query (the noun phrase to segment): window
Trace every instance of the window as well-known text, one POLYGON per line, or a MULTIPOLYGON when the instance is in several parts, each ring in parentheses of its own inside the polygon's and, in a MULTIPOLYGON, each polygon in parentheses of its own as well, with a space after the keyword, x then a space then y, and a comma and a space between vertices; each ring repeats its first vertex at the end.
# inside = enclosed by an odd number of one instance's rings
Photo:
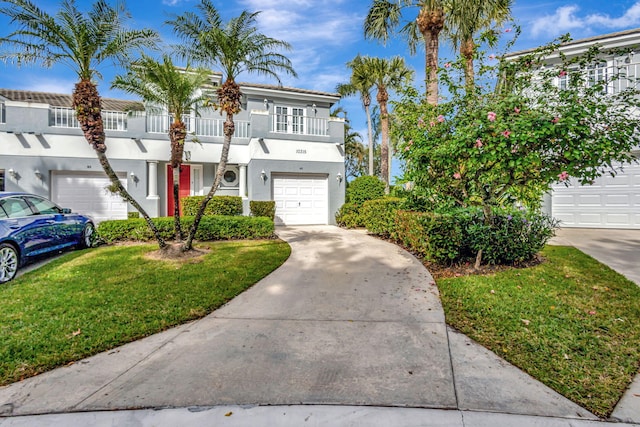
POLYGON ((26 198, 35 208, 40 214, 56 214, 61 213, 61 209, 51 201, 37 197, 32 197, 30 196, 26 198))
POLYGON ((608 90, 606 85, 608 77, 608 71, 606 62, 599 62, 601 63, 594 64, 588 67, 587 72, 587 86, 591 87, 595 86, 599 84, 604 84, 603 92, 608 90))
POLYGON ((6 111, 5 104, 4 102, 0 102, 0 123, 6 123, 6 111))
POLYGON ((304 112, 304 108, 299 108, 278 106, 276 107, 275 126, 275 132, 284 133, 304 134, 305 132, 304 119, 305 121, 304 112))
POLYGON ((0 169, 0 191, 5 191, 5 171, 4 169, 0 169))
POLYGON ((26 201, 21 198, 9 198, 4 200, 0 201, 0 207, 9 218, 18 218, 25 217, 33 215, 33 213, 29 207, 26 201))

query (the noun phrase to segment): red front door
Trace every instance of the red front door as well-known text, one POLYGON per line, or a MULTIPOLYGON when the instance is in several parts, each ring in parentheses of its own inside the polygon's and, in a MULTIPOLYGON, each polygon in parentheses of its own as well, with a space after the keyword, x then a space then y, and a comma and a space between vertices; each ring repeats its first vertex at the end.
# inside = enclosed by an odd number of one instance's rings
MULTIPOLYGON (((180 185, 179 194, 180 198, 182 198, 190 195, 190 165, 182 165, 180 170, 180 174, 179 185, 180 185)), ((174 207, 173 184, 173 169, 169 164, 167 167, 167 198, 168 202, 167 209, 168 216, 174 216, 174 207)), ((180 206, 180 211, 182 215, 182 206, 180 206)))

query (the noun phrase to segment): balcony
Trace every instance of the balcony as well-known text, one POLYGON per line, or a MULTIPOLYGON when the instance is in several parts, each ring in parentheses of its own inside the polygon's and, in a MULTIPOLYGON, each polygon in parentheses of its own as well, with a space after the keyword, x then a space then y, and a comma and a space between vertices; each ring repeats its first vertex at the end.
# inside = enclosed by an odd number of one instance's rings
MULTIPOLYGON (((203 137, 224 137, 224 119, 204 118, 185 115, 183 119, 188 132, 203 137)), ((171 116, 167 115, 149 115, 147 118, 147 132, 154 133, 167 134, 170 124, 173 120, 171 116)), ((249 132, 249 121, 234 120, 235 128, 234 137, 247 139, 250 137, 249 132)))
MULTIPOLYGON (((50 126, 60 128, 80 128, 80 124, 77 120, 75 110, 71 108, 61 107, 50 107, 50 126)), ((103 126, 105 130, 118 131, 127 131, 127 113, 116 111, 102 111, 103 126)))
POLYGON ((274 115, 271 115, 271 126, 270 131, 276 133, 316 136, 329 136, 329 128, 328 119, 291 114, 278 114, 274 115))

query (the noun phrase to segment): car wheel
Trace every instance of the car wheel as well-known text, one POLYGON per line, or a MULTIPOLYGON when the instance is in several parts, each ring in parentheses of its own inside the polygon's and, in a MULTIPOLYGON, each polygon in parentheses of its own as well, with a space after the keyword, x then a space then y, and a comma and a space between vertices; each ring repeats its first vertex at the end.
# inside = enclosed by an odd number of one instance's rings
POLYGON ((84 227, 82 234, 80 245, 80 247, 84 248, 88 248, 92 246, 94 238, 94 234, 95 228, 93 224, 91 223, 87 223, 84 227))
POLYGON ((17 273, 18 267, 18 254, 16 250, 12 245, 5 243, 0 244, 0 283, 4 283, 9 281, 13 279, 17 273))

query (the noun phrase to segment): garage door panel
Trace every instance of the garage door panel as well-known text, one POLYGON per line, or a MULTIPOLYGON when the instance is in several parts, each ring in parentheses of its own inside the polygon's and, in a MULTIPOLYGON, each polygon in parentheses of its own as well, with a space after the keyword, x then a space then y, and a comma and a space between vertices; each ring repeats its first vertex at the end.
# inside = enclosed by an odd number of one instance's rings
MULTIPOLYGON (((52 175, 52 199, 62 207, 69 208, 76 212, 90 215, 98 222, 110 219, 127 219, 127 204, 121 197, 110 192, 105 188, 111 185, 110 179, 101 172, 54 171, 52 175)), ((119 174, 120 180, 126 190, 127 186, 126 174, 119 174)))
POLYGON ((328 224, 328 215, 327 178, 322 178, 302 175, 290 176, 278 176, 274 173, 273 182, 273 192, 276 203, 276 223, 292 225, 299 224, 328 224))
POLYGON ((574 183, 569 187, 559 184, 553 186, 552 203, 552 215, 561 222, 561 226, 574 227, 625 228, 640 229, 640 165, 626 165, 623 172, 619 172, 614 178, 607 174, 596 180, 593 185, 579 186, 574 183))

